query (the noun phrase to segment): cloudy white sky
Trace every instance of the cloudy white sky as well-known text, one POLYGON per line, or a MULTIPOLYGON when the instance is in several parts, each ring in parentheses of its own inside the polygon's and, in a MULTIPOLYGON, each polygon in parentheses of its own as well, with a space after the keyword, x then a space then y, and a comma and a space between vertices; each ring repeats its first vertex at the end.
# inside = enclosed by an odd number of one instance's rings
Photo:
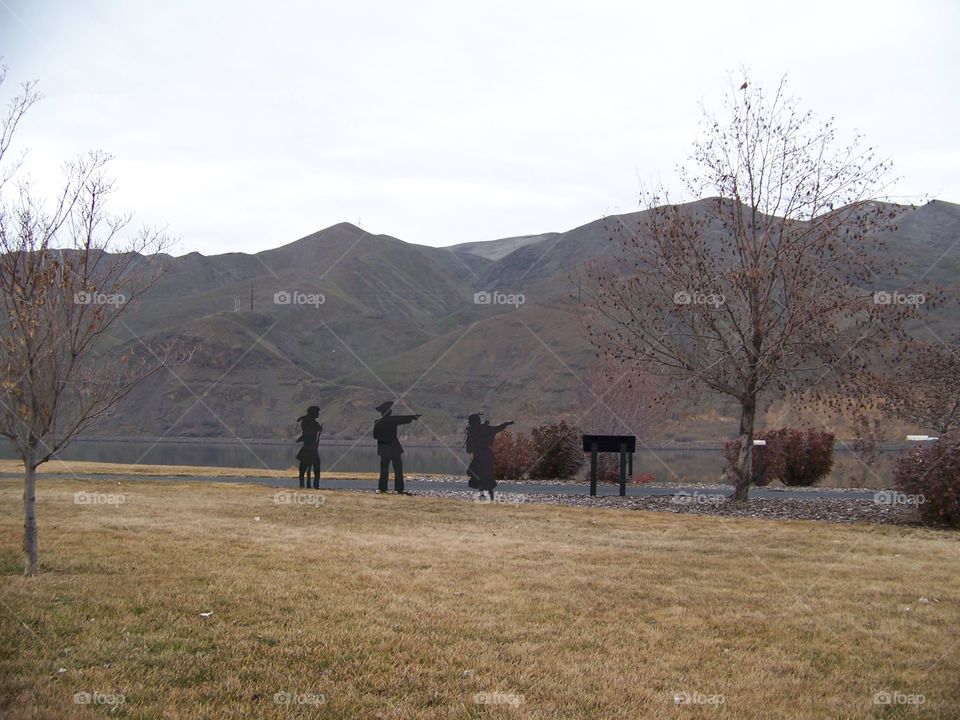
POLYGON ((283 244, 344 219, 412 242, 437 245, 567 229, 611 212, 637 210, 639 183, 659 178, 669 182, 696 135, 702 104, 718 109, 730 72, 747 65, 755 82, 770 85, 787 73, 792 94, 821 116, 834 116, 840 129, 859 130, 894 161, 898 195, 960 200, 960 4, 955 0, 899 2, 716 2, 568 0, 277 2, 0 0, 0 53, 11 70, 0 97, 5 104, 21 80, 38 79, 45 99, 30 112, 17 136, 18 148, 30 147, 28 171, 41 187, 50 182, 60 162, 93 147, 114 154, 112 173, 119 183, 113 209, 134 212, 138 222, 166 226, 179 240, 174 252, 251 252, 283 244))

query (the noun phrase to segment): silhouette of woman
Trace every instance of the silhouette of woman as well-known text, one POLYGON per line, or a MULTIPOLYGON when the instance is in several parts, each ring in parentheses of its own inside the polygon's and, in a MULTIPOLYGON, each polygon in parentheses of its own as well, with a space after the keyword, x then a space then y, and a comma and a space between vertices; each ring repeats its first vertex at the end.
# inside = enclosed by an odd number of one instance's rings
POLYGON ((319 406, 310 406, 307 410, 307 414, 297 419, 301 426, 301 434, 296 441, 304 443, 296 456, 299 462, 299 487, 310 488, 310 469, 313 469, 313 489, 319 489, 320 471, 320 460, 318 448, 319 438, 323 428, 322 424, 318 422, 319 412, 319 406))
POLYGON ((510 421, 492 427, 487 420, 481 424, 479 414, 471 414, 468 418, 468 424, 464 432, 464 446, 467 452, 473 456, 468 468, 469 482, 469 487, 480 490, 480 495, 482 499, 484 491, 488 492, 491 502, 494 498, 494 489, 497 485, 494 475, 494 456, 492 446, 496 435, 514 422, 510 421))

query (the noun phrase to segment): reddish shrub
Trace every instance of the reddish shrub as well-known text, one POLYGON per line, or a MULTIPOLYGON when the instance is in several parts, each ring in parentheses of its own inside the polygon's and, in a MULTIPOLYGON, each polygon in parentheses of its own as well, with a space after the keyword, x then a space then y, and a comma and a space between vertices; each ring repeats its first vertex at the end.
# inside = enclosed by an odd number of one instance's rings
MULTIPOLYGON (((776 479, 789 486, 807 486, 816 484, 828 474, 833 466, 833 449, 835 437, 832 433, 791 428, 783 428, 755 433, 755 439, 767 440, 766 446, 755 446, 752 484, 762 486, 776 479)), ((733 474, 739 450, 739 439, 725 443, 724 452, 728 473, 733 474)))
POLYGON ((495 478, 499 480, 521 479, 528 472, 536 457, 533 443, 529 437, 523 433, 504 431, 496 435, 493 445, 495 478))
POLYGON ((894 486, 906 496, 905 501, 916 505, 920 518, 927 523, 960 528, 960 438, 941 437, 936 443, 921 450, 911 451, 896 462, 894 473, 894 486))

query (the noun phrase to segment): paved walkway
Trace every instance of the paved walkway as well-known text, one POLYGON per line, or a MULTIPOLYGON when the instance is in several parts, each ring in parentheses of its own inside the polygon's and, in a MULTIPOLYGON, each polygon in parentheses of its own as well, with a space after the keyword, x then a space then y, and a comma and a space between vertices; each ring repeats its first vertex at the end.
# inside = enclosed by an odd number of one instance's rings
MULTIPOLYGON (((812 489, 808 490, 775 489, 753 487, 750 491, 751 498, 808 499, 824 498, 873 501, 875 490, 812 489)), ((268 477, 198 477, 194 478, 181 476, 122 476, 125 482, 141 480, 155 481, 252 483, 294 489, 298 487, 297 477, 280 479, 268 477)), ((545 484, 506 482, 499 482, 496 492, 503 493, 569 495, 589 495, 589 483, 576 484, 564 483, 545 484)), ((722 489, 699 486, 678 485, 669 487, 652 487, 628 485, 626 491, 628 496, 669 496, 682 492, 688 493, 732 495, 732 488, 728 487, 722 489)), ((443 490, 477 492, 469 488, 466 481, 433 481, 406 479, 405 489, 414 493, 428 490, 439 491, 443 490)), ((376 480, 344 479, 325 479, 321 477, 321 489, 363 490, 372 491, 378 486, 376 480)), ((120 476, 83 474, 71 475, 38 473, 38 479, 49 478, 73 478, 103 480, 115 480, 120 476)), ((618 496, 618 485, 598 485, 598 496, 618 496)), ((15 474, 2 473, 2 477, 23 477, 15 474)), ((392 478, 390 485, 391 491, 393 486, 392 478)))

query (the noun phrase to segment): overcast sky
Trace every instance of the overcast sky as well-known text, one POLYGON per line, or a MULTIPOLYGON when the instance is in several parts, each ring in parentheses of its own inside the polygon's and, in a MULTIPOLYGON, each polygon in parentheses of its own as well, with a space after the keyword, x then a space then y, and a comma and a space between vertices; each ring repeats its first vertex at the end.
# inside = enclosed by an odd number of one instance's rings
POLYGON ((50 182, 60 162, 91 148, 114 154, 112 173, 119 184, 112 209, 135 212, 137 222, 165 226, 180 240, 174 252, 249 252, 274 247, 344 220, 412 242, 439 245, 569 229, 609 213, 637 210, 639 183, 659 178, 669 183, 696 135, 702 104, 717 109, 731 73, 747 65, 755 82, 770 85, 787 73, 792 94, 821 116, 834 116, 840 129, 859 130, 894 161, 898 194, 960 201, 960 4, 955 0, 904 2, 717 2, 558 0, 268 2, 0 0, 0 53, 11 70, 0 96, 5 104, 21 80, 38 79, 45 98, 23 121, 16 146, 30 148, 28 171, 41 187, 50 182))

